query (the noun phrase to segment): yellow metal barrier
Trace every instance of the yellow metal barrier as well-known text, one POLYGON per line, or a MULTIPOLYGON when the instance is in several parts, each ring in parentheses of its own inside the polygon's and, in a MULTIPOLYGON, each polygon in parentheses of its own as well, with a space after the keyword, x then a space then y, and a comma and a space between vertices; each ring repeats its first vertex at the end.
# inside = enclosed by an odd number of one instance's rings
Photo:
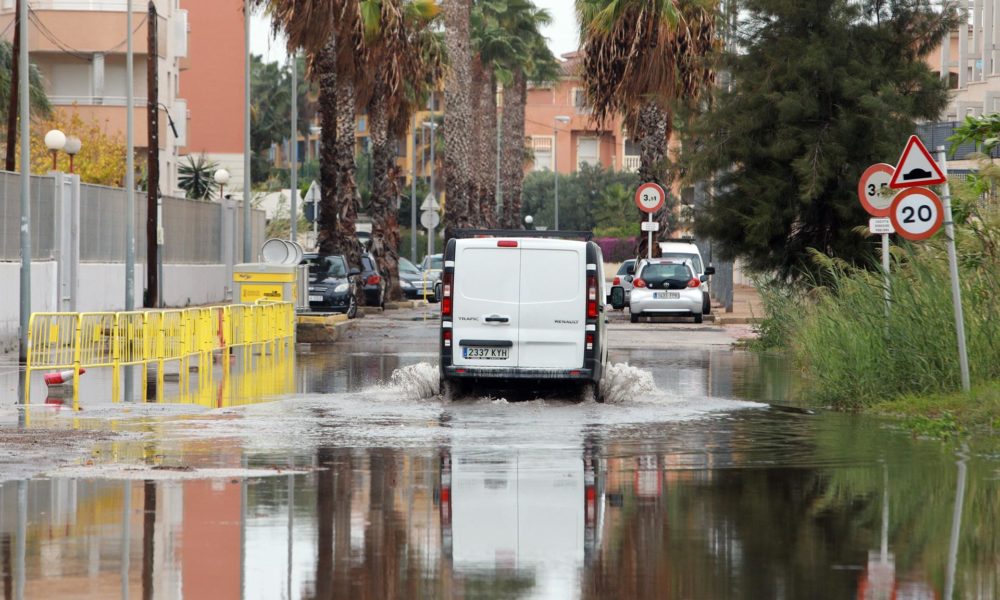
POLYGON ((230 351, 241 348, 244 355, 241 361, 244 371, 252 367, 254 354, 273 362, 281 352, 290 352, 295 334, 295 311, 292 303, 262 303, 253 305, 234 305, 178 310, 89 313, 34 313, 29 321, 27 373, 25 389, 25 403, 30 402, 30 375, 36 371, 73 370, 73 407, 79 410, 79 374, 84 369, 112 368, 112 397, 117 402, 120 395, 120 374, 123 367, 140 366, 143 371, 143 398, 147 397, 147 374, 149 365, 155 362, 157 373, 157 401, 163 401, 164 363, 177 361, 182 394, 186 394, 189 384, 190 358, 198 356, 199 388, 213 376, 213 359, 219 351, 224 374, 228 376, 230 351))

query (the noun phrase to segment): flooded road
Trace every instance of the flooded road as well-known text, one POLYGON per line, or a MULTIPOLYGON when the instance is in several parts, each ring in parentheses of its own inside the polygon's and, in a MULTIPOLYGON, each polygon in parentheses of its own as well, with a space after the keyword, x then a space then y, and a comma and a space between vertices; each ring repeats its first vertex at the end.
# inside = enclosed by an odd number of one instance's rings
POLYGON ((0 483, 0 558, 5 598, 525 598, 992 598, 1000 596, 1000 456, 988 450, 917 439, 870 418, 827 412, 798 397, 784 361, 731 349, 734 334, 712 326, 612 324, 607 405, 556 397, 522 402, 488 393, 447 404, 438 396, 434 325, 402 314, 396 320, 366 317, 342 343, 302 349, 287 368, 237 370, 232 380, 207 376, 184 395, 170 383, 166 405, 111 405, 104 398, 98 373, 78 415, 38 402, 20 422, 31 432, 100 432, 109 438, 88 441, 85 456, 44 468, 46 473, 0 483))

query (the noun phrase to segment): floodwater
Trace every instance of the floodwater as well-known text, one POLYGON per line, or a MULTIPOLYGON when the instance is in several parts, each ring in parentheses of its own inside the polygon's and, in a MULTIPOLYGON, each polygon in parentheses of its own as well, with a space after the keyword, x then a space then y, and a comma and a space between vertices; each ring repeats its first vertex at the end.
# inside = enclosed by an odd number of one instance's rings
MULTIPOLYGON (((194 375, 183 392, 178 381, 165 384, 165 404, 111 405, 100 373, 91 373, 82 413, 73 415, 55 403, 35 402, 20 426, 41 431, 103 431, 112 436, 92 443, 85 455, 34 476, 0 483, 0 560, 5 598, 414 598, 548 599, 731 598, 994 598, 1000 596, 1000 455, 966 446, 916 439, 878 420, 825 411, 798 397, 783 360, 752 355, 717 344, 699 347, 696 337, 717 328, 664 327, 660 349, 613 349, 605 405, 557 397, 519 402, 487 393, 449 404, 438 398, 432 324, 364 320, 351 339, 326 348, 301 349, 294 360, 262 360, 223 378, 217 366, 194 375), (686 345, 674 347, 669 336, 685 336, 686 345)), ((611 335, 625 338, 631 326, 619 326, 611 335)))

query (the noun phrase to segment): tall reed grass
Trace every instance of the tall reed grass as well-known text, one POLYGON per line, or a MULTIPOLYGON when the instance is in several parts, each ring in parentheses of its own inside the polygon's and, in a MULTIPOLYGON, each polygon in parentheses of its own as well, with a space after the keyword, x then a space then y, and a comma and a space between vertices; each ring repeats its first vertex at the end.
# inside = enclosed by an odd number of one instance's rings
MULTIPOLYGON (((794 291, 766 285, 763 297, 768 315, 762 328, 763 342, 788 348, 807 377, 807 389, 816 400, 847 408, 858 407, 904 394, 952 391, 959 387, 960 381, 956 333, 944 233, 924 243, 895 245, 892 250, 891 299, 887 315, 883 292, 884 280, 881 271, 860 269, 817 253, 813 258, 823 267, 824 284, 794 291)), ((971 374, 974 384, 1000 379, 1000 221, 994 218, 972 218, 958 232, 960 285, 962 292, 971 374)))

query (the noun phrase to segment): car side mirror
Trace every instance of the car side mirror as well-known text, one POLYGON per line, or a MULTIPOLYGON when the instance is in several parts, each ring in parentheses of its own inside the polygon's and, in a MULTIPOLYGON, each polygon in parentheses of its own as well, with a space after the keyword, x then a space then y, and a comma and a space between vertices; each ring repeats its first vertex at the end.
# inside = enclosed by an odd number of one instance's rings
POLYGON ((349 270, 348 275, 350 277, 357 276, 361 274, 360 270, 356 268, 353 268, 349 270))
POLYGON ((713 275, 717 272, 714 266, 707 266, 704 271, 704 275, 709 276, 713 275))
POLYGON ((625 307, 625 292, 623 287, 619 286, 612 286, 610 294, 610 303, 614 309, 619 310, 625 307))

